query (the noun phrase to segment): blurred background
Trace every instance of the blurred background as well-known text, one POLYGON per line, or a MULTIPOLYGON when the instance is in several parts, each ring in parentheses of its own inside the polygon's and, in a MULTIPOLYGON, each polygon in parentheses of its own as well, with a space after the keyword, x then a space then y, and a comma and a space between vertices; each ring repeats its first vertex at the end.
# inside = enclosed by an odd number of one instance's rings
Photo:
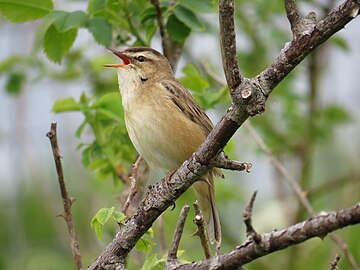
MULTIPOLYGON (((0 116, 0 269, 75 269, 71 254, 70 241, 65 222, 59 215, 63 210, 50 144, 46 135, 52 122, 58 122, 58 136, 68 191, 76 200, 72 207, 84 266, 89 265, 112 239, 116 230, 116 222, 110 221, 103 226, 102 240, 98 239, 89 223, 100 208, 114 206, 118 212, 122 209, 121 197, 128 184, 126 176, 136 158, 136 154, 126 134, 115 72, 101 66, 118 60, 105 50, 105 46, 115 48, 140 45, 150 46, 161 51, 161 41, 156 30, 156 20, 150 1, 104 1, 105 8, 100 13, 95 4, 99 1, 54 1, 55 9, 69 12, 79 10, 86 12, 90 18, 101 18, 113 28, 104 28, 103 33, 110 31, 110 41, 103 40, 87 26, 78 28, 76 38, 70 49, 58 62, 44 43, 55 18, 50 16, 36 21, 14 24, 0 17, 0 116), (110 12, 114 12, 132 27, 127 28, 119 22, 111 19, 110 12)), ((294 193, 254 138, 254 133, 259 136, 308 196, 316 212, 335 210, 352 206, 360 200, 359 162, 360 158, 360 83, 359 20, 355 19, 305 60, 277 87, 268 101, 266 113, 249 120, 247 126, 242 126, 225 149, 231 158, 253 163, 251 173, 225 171, 226 179, 216 181, 216 195, 224 237, 221 252, 227 252, 245 240, 242 213, 253 191, 259 191, 254 210, 254 226, 260 233, 283 228, 309 217, 294 193)), ((177 77, 188 87, 215 124, 227 108, 229 99, 222 70, 216 4, 210 1, 208 6, 191 6, 190 1, 180 1, 179 5, 195 13, 202 28, 179 19, 169 1, 161 1, 171 41, 183 51, 176 72, 177 77)), ((246 77, 255 76, 270 64, 291 37, 282 1, 236 1, 237 42, 240 68, 246 77)), ((341 249, 327 238, 310 240, 303 244, 259 259, 249 265, 250 269, 289 269, 326 269, 337 253, 342 254, 341 249)), ((190 190, 179 199, 175 210, 165 212, 162 219, 154 224, 151 248, 145 252, 134 250, 128 262, 128 269, 140 269, 151 256, 161 258, 169 247, 181 207, 195 200, 194 191, 190 190)), ((191 208, 180 247, 184 262, 203 259, 200 243, 196 237, 190 237, 196 228, 192 221, 194 214, 191 208)), ((337 232, 347 244, 357 263, 360 264, 360 230, 357 225, 337 232)), ((315 10, 319 19, 329 12, 338 1, 299 1, 302 14, 315 10)), ((167 172, 151 171, 148 183, 160 180, 167 172)), ((340 262, 340 269, 352 269, 344 255, 340 262)), ((54 51, 62 49, 63 43, 54 44, 54 51)))

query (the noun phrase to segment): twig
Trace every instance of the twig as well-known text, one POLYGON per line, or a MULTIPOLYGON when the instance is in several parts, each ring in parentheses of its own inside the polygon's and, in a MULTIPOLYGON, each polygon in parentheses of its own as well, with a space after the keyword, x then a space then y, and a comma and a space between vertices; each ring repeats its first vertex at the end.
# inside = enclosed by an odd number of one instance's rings
POLYGON ((294 178, 290 175, 286 169, 282 164, 275 156, 259 135, 253 127, 249 122, 246 122, 245 125, 246 129, 248 130, 250 135, 259 146, 267 155, 269 157, 270 161, 283 177, 284 179, 289 185, 295 193, 303 206, 310 215, 314 215, 314 211, 310 203, 294 178))
POLYGON ((333 262, 330 262, 330 266, 329 270, 340 270, 337 266, 339 262, 341 257, 339 256, 341 255, 336 254, 335 258, 333 262))
POLYGON ((213 167, 221 168, 229 170, 241 171, 245 171, 244 170, 249 173, 252 166, 252 164, 248 162, 240 162, 228 159, 224 152, 223 152, 213 161, 212 161, 211 165, 215 166, 213 167))
POLYGON ((61 160, 61 156, 59 147, 57 139, 57 123, 51 123, 50 131, 46 135, 50 141, 56 168, 61 194, 63 201, 64 212, 61 216, 66 220, 67 225, 71 240, 71 247, 73 256, 78 270, 82 269, 81 256, 78 242, 73 220, 71 209, 72 204, 74 200, 69 197, 64 179, 63 170, 61 160))
POLYGON ((358 265, 358 264, 350 251, 347 245, 342 238, 335 234, 331 234, 330 233, 329 238, 338 245, 343 252, 345 256, 349 262, 351 266, 354 270, 360 270, 360 268, 358 265))
POLYGON ((255 191, 252 196, 248 204, 243 213, 244 222, 246 226, 246 234, 248 238, 253 239, 256 244, 260 243, 261 239, 260 235, 256 232, 252 225, 252 212, 253 208, 257 193, 257 191, 255 191))
MULTIPOLYGON (((253 139, 268 156, 271 162, 283 177, 283 179, 287 182, 298 198, 303 206, 305 208, 309 215, 314 215, 315 212, 310 202, 295 179, 291 176, 279 160, 275 156, 255 130, 249 122, 246 122, 245 125, 253 139)), ((330 234, 329 238, 339 246, 342 250, 354 270, 360 270, 358 265, 353 256, 349 250, 346 244, 341 238, 334 234, 330 234)))
POLYGON ((212 69, 207 61, 202 61, 202 65, 207 74, 215 81, 219 84, 219 85, 224 86, 226 85, 223 79, 214 71, 212 69))
POLYGON ((237 60, 236 43, 236 37, 234 21, 234 0, 219 0, 219 12, 220 34, 221 48, 223 63, 223 67, 226 78, 229 88, 231 96, 234 97, 235 93, 234 90, 241 84, 243 79, 241 74, 239 68, 237 60))
POLYGON ((181 237, 182 237, 182 235, 185 223, 190 207, 187 205, 185 205, 182 209, 180 215, 179 220, 177 224, 176 230, 173 238, 172 245, 168 253, 168 259, 172 260, 176 260, 177 258, 177 253, 181 237))
POLYGON ((209 244, 208 239, 205 232, 204 219, 204 218, 200 210, 197 202, 194 202, 193 204, 195 212, 195 216, 193 221, 197 227, 197 231, 192 235, 195 235, 199 236, 206 260, 207 259, 211 258, 211 250, 209 244))
MULTIPOLYGON (((153 5, 156 11, 157 20, 159 27, 160 34, 161 38, 164 56, 170 60, 171 59, 170 50, 170 43, 169 39, 164 23, 161 9, 160 5, 159 0, 151 0, 151 2, 153 5)), ((173 63, 171 63, 171 66, 173 66, 173 63)))
POLYGON ((291 29, 294 35, 295 35, 295 27, 296 25, 299 21, 301 17, 300 16, 295 0, 284 0, 285 4, 285 8, 287 16, 288 19, 290 23, 291 29))
POLYGON ((131 202, 139 190, 138 189, 137 180, 138 170, 140 166, 143 161, 143 157, 139 156, 136 161, 133 165, 131 170, 131 174, 130 178, 131 182, 130 187, 127 198, 123 206, 122 212, 126 214, 126 216, 130 216, 130 212, 129 214, 127 214, 129 206, 130 206, 131 202))
MULTIPOLYGON (((359 203, 350 208, 334 212, 329 212, 325 214, 320 214, 284 229, 275 231, 268 233, 260 234, 261 242, 258 244, 253 241, 246 241, 235 249, 220 256, 221 268, 219 269, 226 270, 235 269, 240 265, 244 265, 258 258, 269 254, 303 242, 309 239, 325 235, 338 229, 353 224, 360 224, 360 203, 359 203)), ((209 267, 212 262, 211 260, 203 260, 181 265, 176 268, 178 270, 204 270, 209 269, 209 267)))

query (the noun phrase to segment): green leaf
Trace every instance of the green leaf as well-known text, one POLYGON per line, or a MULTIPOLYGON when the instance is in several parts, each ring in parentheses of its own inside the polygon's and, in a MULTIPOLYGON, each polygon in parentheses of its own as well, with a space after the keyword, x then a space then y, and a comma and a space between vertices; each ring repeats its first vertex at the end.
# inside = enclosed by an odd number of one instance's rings
POLYGON ((51 0, 0 0, 0 14, 8 20, 14 23, 22 23, 28 21, 35 20, 44 17, 53 10, 53 4, 51 0))
POLYGON ((77 29, 72 29, 65 32, 61 32, 56 28, 54 24, 51 24, 47 30, 45 34, 43 46, 46 54, 49 59, 59 64, 64 55, 69 51, 71 47, 74 42, 77 35, 77 29))
POLYGON ((145 234, 150 236, 152 239, 154 237, 154 233, 152 228, 150 228, 145 234))
POLYGON ((101 158, 94 160, 88 164, 88 168, 92 170, 99 170, 103 168, 105 168, 109 166, 109 164, 108 160, 103 158, 104 159, 99 159, 101 158))
POLYGON ((94 229, 96 236, 99 237, 97 238, 101 240, 102 238, 102 225, 96 220, 92 220, 91 223, 91 227, 94 229))
POLYGON ((152 250, 152 246, 156 245, 155 244, 154 242, 146 238, 145 235, 144 236, 140 238, 138 242, 136 243, 135 247, 138 251, 143 252, 147 254, 151 252, 152 250))
POLYGON ((174 10, 174 14, 177 18, 179 20, 182 22, 191 29, 195 31, 202 31, 205 29, 204 26, 197 17, 192 11, 179 5, 177 6, 176 6, 174 10))
POLYGON ((110 207, 112 208, 101 208, 94 217, 100 224, 103 225, 111 218, 115 210, 115 207, 110 207))
POLYGON ((11 72, 8 77, 6 83, 5 88, 8 93, 13 94, 19 94, 21 91, 26 80, 26 74, 22 72, 11 72))
POLYGON ((126 218, 126 215, 123 213, 118 211, 114 211, 113 215, 112 216, 112 217, 116 222, 121 223, 119 222, 124 222, 126 218))
POLYGON ((60 99, 56 100, 51 110, 51 111, 56 113, 74 111, 79 111, 80 109, 80 105, 76 102, 74 98, 70 97, 62 99, 60 99))
POLYGON ((184 24, 184 23, 180 21, 173 15, 172 15, 168 18, 166 26, 167 30, 167 31, 171 40, 180 42, 184 42, 189 35, 191 31, 191 29, 184 24))
POLYGON ((79 138, 80 138, 85 127, 88 122, 85 120, 78 128, 75 133, 76 137, 79 138))
POLYGON ((321 117, 324 119, 326 119, 329 123, 336 124, 341 124, 349 122, 351 119, 350 115, 349 114, 343 107, 336 105, 330 105, 324 109, 321 113, 321 117))
POLYGON ((113 93, 108 93, 100 97, 98 101, 94 104, 94 107, 98 109, 98 113, 107 118, 114 120, 118 122, 122 122, 123 118, 123 114, 121 100, 120 94, 117 92, 111 92, 113 93))
POLYGON ((156 264, 158 260, 157 255, 155 252, 154 254, 153 254, 146 259, 141 269, 142 270, 150 270, 154 269, 154 267, 156 264))
POLYGON ((156 11, 154 7, 155 6, 151 6, 149 7, 142 12, 139 17, 140 21, 141 24, 142 22, 142 24, 148 21, 148 20, 155 19, 156 17, 156 11))
POLYGON ((209 82, 203 78, 198 70, 194 65, 190 64, 188 64, 182 69, 182 73, 186 76, 179 78, 180 82, 184 84, 184 86, 193 90, 197 92, 202 92, 207 88, 209 87, 209 82))
POLYGON ((101 239, 102 237, 102 227, 112 216, 114 212, 115 207, 110 207, 112 208, 101 208, 95 215, 91 221, 90 225, 94 230, 98 238, 101 239))
POLYGON ((23 65, 25 60, 22 56, 16 55, 12 55, 0 62, 0 74, 3 73, 7 73, 14 68, 14 66, 18 64, 23 65))
POLYGON ((100 44, 105 46, 109 46, 111 45, 112 35, 112 30, 111 26, 104 18, 98 17, 97 18, 91 19, 88 22, 87 27, 88 29, 92 34, 95 40, 100 44))
POLYGON ((148 23, 145 27, 145 34, 146 42, 148 45, 146 46, 150 46, 151 42, 152 39, 155 34, 157 29, 157 24, 156 26, 155 22, 151 22, 153 23, 148 23))
POLYGON ((200 0, 196 1, 192 0, 179 0, 178 2, 180 5, 189 9, 196 13, 209 13, 213 11, 214 9, 214 1, 212 0, 200 0))
POLYGON ((59 11, 55 11, 48 17, 53 18, 54 18, 54 25, 56 26, 57 30, 61 32, 65 32, 72 29, 77 28, 84 26, 87 18, 87 14, 82 11, 78 10, 78 11, 71 12, 59 11))
POLYGON ((89 0, 88 5, 88 11, 89 15, 92 15, 98 12, 100 12, 104 10, 106 6, 106 1, 102 0, 89 0))

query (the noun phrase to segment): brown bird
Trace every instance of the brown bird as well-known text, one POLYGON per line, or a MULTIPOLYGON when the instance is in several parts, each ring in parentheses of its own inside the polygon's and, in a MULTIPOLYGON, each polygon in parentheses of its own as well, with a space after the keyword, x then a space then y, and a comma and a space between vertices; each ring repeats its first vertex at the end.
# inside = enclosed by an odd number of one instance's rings
MULTIPOLYGON (((117 68, 118 74, 118 81, 124 109, 126 127, 130 138, 136 150, 147 162, 152 167, 173 170, 178 167, 196 151, 213 127, 212 122, 196 102, 191 94, 175 77, 167 58, 154 49, 142 47, 135 47, 121 51, 109 50, 123 60, 123 64, 109 64, 104 66, 117 68)), ((200 181, 194 183, 197 199, 206 221, 209 240, 212 245, 216 241, 219 246, 221 240, 221 229, 218 214, 215 203, 214 184, 213 176, 223 176, 219 169, 214 168, 201 177, 200 181)))

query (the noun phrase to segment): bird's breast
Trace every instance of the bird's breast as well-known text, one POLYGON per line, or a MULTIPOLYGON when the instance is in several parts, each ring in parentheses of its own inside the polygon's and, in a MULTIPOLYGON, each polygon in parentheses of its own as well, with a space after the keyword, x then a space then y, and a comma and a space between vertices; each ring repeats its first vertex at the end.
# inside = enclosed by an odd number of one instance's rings
POLYGON ((203 130, 196 124, 187 118, 172 102, 166 95, 143 95, 130 103, 126 104, 125 111, 125 120, 129 136, 139 154, 143 156, 148 163, 152 166, 169 170, 174 169, 182 164, 182 162, 189 158, 191 155, 199 146, 205 138, 203 130))

